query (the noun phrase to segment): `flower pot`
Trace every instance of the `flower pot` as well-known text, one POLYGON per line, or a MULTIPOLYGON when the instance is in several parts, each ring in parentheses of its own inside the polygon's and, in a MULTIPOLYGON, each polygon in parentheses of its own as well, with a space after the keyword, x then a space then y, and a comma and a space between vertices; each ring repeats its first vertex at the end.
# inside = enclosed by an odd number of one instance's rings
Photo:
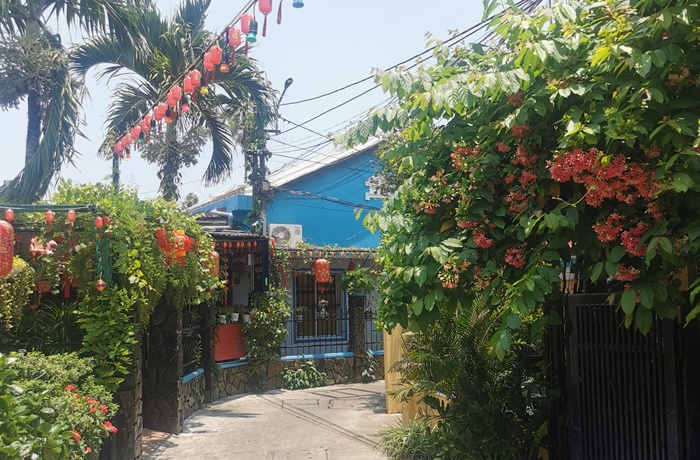
POLYGON ((219 324, 227 324, 227 315, 223 315, 221 314, 219 315, 218 316, 218 320, 219 324))
POLYGON ((250 323, 251 321, 251 315, 249 314, 243 314, 243 322, 246 323, 250 323))
POLYGON ((232 312, 231 315, 232 323, 236 324, 239 320, 240 314, 237 312, 232 312))

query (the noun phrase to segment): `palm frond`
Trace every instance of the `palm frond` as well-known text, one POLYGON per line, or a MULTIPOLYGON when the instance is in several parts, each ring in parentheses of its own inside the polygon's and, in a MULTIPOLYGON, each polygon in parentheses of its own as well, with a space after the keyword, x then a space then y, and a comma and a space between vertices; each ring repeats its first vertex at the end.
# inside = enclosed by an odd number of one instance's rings
POLYGON ((205 126, 210 129, 213 146, 212 156, 203 177, 206 185, 212 185, 220 182, 229 177, 233 167, 234 142, 230 128, 215 109, 205 105, 199 107, 203 120, 205 126))
POLYGON ((33 202, 41 198, 46 192, 54 176, 66 162, 71 162, 74 154, 73 144, 75 136, 79 131, 79 97, 75 92, 69 71, 66 69, 60 76, 64 84, 56 86, 46 110, 41 141, 38 149, 26 163, 22 170, 3 192, 3 199, 8 202, 27 203, 33 202))

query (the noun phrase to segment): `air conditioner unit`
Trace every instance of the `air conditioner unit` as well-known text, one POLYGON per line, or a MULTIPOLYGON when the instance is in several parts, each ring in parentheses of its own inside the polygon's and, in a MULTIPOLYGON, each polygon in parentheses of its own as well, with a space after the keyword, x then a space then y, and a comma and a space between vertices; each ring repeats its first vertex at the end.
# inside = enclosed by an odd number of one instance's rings
POLYGON ((269 224, 269 236, 275 238, 275 245, 279 247, 294 247, 303 241, 302 236, 302 226, 295 224, 269 224))

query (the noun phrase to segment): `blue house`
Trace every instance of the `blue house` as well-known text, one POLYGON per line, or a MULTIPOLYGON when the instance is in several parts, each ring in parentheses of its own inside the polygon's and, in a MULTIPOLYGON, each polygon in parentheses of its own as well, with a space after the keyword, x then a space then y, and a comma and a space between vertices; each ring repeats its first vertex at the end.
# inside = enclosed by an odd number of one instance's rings
MULTIPOLYGON (((373 164, 379 139, 373 139, 354 149, 337 148, 314 157, 298 159, 268 176, 271 192, 265 220, 265 233, 275 239, 277 250, 287 251, 290 259, 289 271, 285 275, 285 283, 291 294, 293 314, 286 326, 288 331, 287 341, 282 350, 283 356, 345 354, 355 341, 351 325, 348 294, 340 288, 340 278, 352 266, 374 268, 374 252, 379 242, 379 235, 370 233, 356 217, 357 210, 372 210, 381 208, 383 198, 376 193, 377 181, 373 164), (317 283, 311 267, 314 260, 320 258, 330 260, 331 282, 317 283)), ((248 216, 253 205, 250 186, 236 186, 197 204, 191 211, 197 213, 214 212, 219 215, 227 215, 232 222, 232 226, 242 231, 250 231, 248 216)), ((381 333, 375 331, 373 318, 376 311, 376 295, 372 295, 365 307, 365 341, 367 348, 376 351, 382 350, 381 333)), ((233 283, 229 290, 232 303, 245 303, 252 288, 251 276, 242 273, 243 282, 233 283)), ((230 260, 228 264, 243 267, 246 258, 241 256, 241 260, 230 260)))

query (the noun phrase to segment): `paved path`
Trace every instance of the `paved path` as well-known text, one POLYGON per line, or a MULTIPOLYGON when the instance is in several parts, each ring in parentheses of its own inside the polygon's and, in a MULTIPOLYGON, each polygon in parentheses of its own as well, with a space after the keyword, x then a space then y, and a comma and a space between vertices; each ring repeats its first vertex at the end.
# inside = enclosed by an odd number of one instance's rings
POLYGON ((375 448, 381 427, 399 423, 399 416, 385 414, 384 381, 368 384, 338 385, 298 391, 279 390, 259 395, 242 395, 218 401, 197 412, 186 421, 183 434, 163 438, 153 438, 144 446, 145 460, 235 459, 240 460, 363 460, 386 459, 375 448))

